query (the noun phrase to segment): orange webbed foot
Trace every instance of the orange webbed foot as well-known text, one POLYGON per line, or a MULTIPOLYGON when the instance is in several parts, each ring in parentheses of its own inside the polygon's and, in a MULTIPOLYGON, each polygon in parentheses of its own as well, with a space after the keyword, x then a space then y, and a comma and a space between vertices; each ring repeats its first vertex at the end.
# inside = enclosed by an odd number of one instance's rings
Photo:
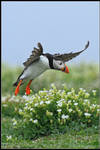
POLYGON ((29 87, 32 81, 33 80, 30 80, 26 88, 26 95, 30 95, 30 88, 29 87))
POLYGON ((30 88, 28 87, 26 87, 26 95, 30 95, 30 88))
POLYGON ((20 80, 15 90, 15 95, 16 97, 19 92, 19 88, 22 82, 22 80, 20 80))
POLYGON ((19 88, 18 86, 15 90, 15 95, 16 97, 19 92, 19 88))

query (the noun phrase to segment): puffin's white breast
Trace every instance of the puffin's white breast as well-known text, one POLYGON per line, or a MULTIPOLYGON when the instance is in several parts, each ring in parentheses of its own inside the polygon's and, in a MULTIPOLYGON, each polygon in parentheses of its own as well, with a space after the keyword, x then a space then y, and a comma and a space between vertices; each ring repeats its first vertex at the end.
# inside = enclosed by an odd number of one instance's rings
POLYGON ((40 56, 40 59, 36 61, 29 66, 28 67, 24 72, 20 78, 21 79, 25 78, 34 79, 35 78, 48 69, 50 69, 49 64, 48 58, 44 56, 40 56))

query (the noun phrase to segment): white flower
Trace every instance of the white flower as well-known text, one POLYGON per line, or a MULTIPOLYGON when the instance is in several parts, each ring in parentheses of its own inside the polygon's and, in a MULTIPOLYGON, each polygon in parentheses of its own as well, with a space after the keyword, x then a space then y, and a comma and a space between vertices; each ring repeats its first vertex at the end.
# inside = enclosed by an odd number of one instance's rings
POLYGON ((13 125, 16 125, 17 123, 16 119, 14 118, 11 120, 13 121, 13 125))
POLYGON ((84 94, 89 95, 89 93, 87 92, 84 94))
POLYGON ((53 89, 50 89, 49 91, 49 95, 50 93, 52 96, 53 89))
POLYGON ((19 102, 19 99, 15 99, 16 102, 19 102))
POLYGON ((34 110, 32 109, 34 108, 30 108, 30 111, 34 110))
POLYGON ((96 90, 92 90, 93 93, 96 93, 96 90))
POLYGON ((67 92, 67 95, 69 95, 73 92, 67 92))
POLYGON ((6 136, 7 138, 7 140, 13 139, 12 138, 11 134, 10 136, 6 136))
POLYGON ((57 104, 59 105, 57 106, 60 106, 61 108, 62 104, 61 102, 57 104))
POLYGON ((84 99, 84 102, 88 102, 88 99, 84 99))
POLYGON ((14 101, 14 98, 12 96, 9 100, 9 102, 14 101))
POLYGON ((33 102, 33 100, 29 100, 31 101, 28 103, 32 104, 33 102))
POLYGON ((8 105, 7 104, 3 104, 3 107, 7 107, 8 105))
POLYGON ((86 92, 86 90, 82 88, 78 88, 80 89, 80 91, 86 92))
POLYGON ((72 112, 72 109, 69 109, 69 112, 72 112))
POLYGON ((13 125, 16 125, 17 123, 17 121, 13 122, 13 125))
POLYGON ((27 110, 28 109, 27 105, 25 108, 24 106, 24 110, 27 110))
POLYGON ((88 113, 84 113, 84 115, 88 117, 92 115, 88 113))
POLYGON ((44 93, 44 91, 39 91, 39 93, 44 93))
POLYGON ((59 109, 56 111, 60 112, 63 110, 59 109))
POLYGON ((6 101, 6 97, 2 97, 2 101, 5 102, 6 101))
POLYGON ((96 104, 92 104, 93 108, 94 107, 98 106, 96 104))
POLYGON ((23 94, 23 98, 27 100, 29 99, 28 96, 24 95, 23 94))
POLYGON ((15 118, 13 118, 12 121, 15 121, 15 118))
POLYGON ((51 83, 51 87, 54 87, 55 86, 54 83, 51 83))
POLYGON ((45 102, 41 101, 40 104, 41 105, 45 102))
POLYGON ((19 114, 22 114, 22 109, 19 109, 19 114))
POLYGON ((19 113, 23 112, 22 111, 22 109, 19 109, 19 113))
POLYGON ((64 115, 63 113, 62 118, 63 119, 68 119, 70 117, 68 115, 64 115))
POLYGON ((86 99, 87 98, 91 95, 87 92, 85 94, 86 99))
POLYGON ((71 100, 68 100, 68 103, 71 103, 71 100))
POLYGON ((34 106, 38 106, 38 103, 35 103, 34 106))
POLYGON ((79 104, 78 103, 74 103, 75 106, 79 104))
POLYGON ((85 88, 84 90, 83 88, 83 92, 86 92, 85 88))
POLYGON ((49 104, 50 104, 50 101, 47 101, 44 103, 49 104))
POLYGON ((33 100, 35 97, 35 95, 30 96, 32 97, 33 100))
POLYGON ((61 99, 60 102, 65 101, 65 99, 61 99))
POLYGON ((46 90, 44 91, 47 93, 50 91, 46 90))
POLYGON ((96 94, 96 90, 92 90, 94 97, 96 94))
POLYGON ((97 109, 97 112, 100 112, 100 109, 97 109))
POLYGON ((62 99, 58 101, 56 102, 58 103, 60 103, 66 100, 62 99))
POLYGON ((37 123, 39 121, 36 119, 32 122, 37 123))
POLYGON ((27 103, 24 105, 27 106, 29 104, 27 103))
POLYGON ((31 119, 30 117, 30 121, 33 121, 32 117, 31 119))
POLYGON ((12 98, 15 98, 17 96, 13 95, 12 94, 12 98))

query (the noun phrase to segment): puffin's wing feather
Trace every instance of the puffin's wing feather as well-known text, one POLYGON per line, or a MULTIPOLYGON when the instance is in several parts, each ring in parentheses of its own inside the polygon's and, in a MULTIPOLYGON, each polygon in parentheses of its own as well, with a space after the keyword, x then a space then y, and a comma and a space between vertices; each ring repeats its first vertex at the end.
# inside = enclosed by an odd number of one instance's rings
POLYGON ((40 58, 40 54, 41 56, 43 52, 43 48, 41 44, 39 42, 38 45, 37 43, 38 49, 34 47, 34 50, 33 50, 31 55, 30 56, 27 60, 28 61, 26 61, 22 64, 26 67, 30 65, 32 63, 40 58))
POLYGON ((86 44, 84 49, 78 52, 74 53, 70 52, 72 53, 62 54, 54 54, 53 57, 54 59, 63 61, 64 62, 68 61, 77 56, 81 53, 88 48, 89 44, 89 40, 87 43, 88 44, 86 44))

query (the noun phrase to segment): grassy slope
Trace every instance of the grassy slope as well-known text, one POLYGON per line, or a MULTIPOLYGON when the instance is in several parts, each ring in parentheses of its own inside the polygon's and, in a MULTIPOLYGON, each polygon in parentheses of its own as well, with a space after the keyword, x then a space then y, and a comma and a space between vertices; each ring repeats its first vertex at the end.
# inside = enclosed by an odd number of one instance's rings
MULTIPOLYGON (((74 148, 99 148, 100 146, 98 141, 99 135, 97 130, 91 127, 86 130, 77 131, 71 130, 67 133, 60 135, 52 135, 44 137, 39 138, 35 140, 31 140, 31 141, 23 139, 23 137, 18 137, 17 139, 16 135, 17 131, 13 131, 12 128, 12 124, 11 122, 12 118, 11 116, 7 116, 2 114, 2 148, 74 148), (7 141, 6 135, 12 135, 12 139, 7 141)), ((98 66, 89 64, 90 65, 80 64, 82 65, 76 67, 74 66, 69 66, 70 72, 70 74, 68 75, 61 72, 51 70, 46 72, 42 75, 33 81, 33 83, 31 86, 32 90, 33 88, 35 93, 36 92, 44 87, 48 89, 50 86, 50 84, 54 82, 56 86, 60 89, 63 82, 64 83, 70 88, 73 87, 77 90, 78 88, 82 87, 89 90, 92 89, 96 89, 97 91, 97 101, 99 101, 99 75, 98 66)), ((12 86, 12 84, 20 73, 22 69, 21 68, 17 68, 13 69, 4 65, 2 65, 2 95, 6 95, 8 94, 12 95, 14 93, 14 89, 12 86)), ((24 93, 25 85, 27 84, 27 83, 20 88, 20 94, 23 95, 24 93)))
MULTIPOLYGON (((73 66, 69 65, 70 74, 66 74, 62 72, 53 70, 49 70, 45 72, 33 81, 31 87, 34 92, 36 92, 44 88, 44 87, 48 89, 50 88, 50 84, 52 83, 56 83, 55 84, 58 89, 61 89, 62 84, 66 84, 68 88, 73 88, 77 89, 81 87, 82 89, 82 87, 86 89, 94 89, 92 88, 98 89, 99 85, 99 70, 98 65, 92 64, 83 64, 82 62, 82 64, 75 66, 73 66)), ((12 86, 12 85, 16 80, 19 75, 22 71, 23 69, 18 67, 14 68, 8 67, 10 66, 2 65, 2 93, 3 95, 12 94, 14 93, 15 87, 12 86)), ((20 92, 19 94, 23 95, 25 93, 25 89, 27 82, 25 84, 20 87, 20 92)))
POLYGON ((76 131, 72 130, 71 130, 67 133, 58 135, 56 134, 55 136, 55 134, 43 137, 41 137, 35 140, 26 140, 21 137, 16 138, 16 132, 18 131, 13 132, 11 124, 11 117, 6 117, 2 119, 2 148, 56 148, 54 149, 61 148, 74 148, 72 149, 79 148, 88 148, 92 149, 99 148, 99 135, 97 130, 93 128, 92 127, 85 130, 76 131), (6 141, 5 135, 13 135, 11 140, 6 141))

